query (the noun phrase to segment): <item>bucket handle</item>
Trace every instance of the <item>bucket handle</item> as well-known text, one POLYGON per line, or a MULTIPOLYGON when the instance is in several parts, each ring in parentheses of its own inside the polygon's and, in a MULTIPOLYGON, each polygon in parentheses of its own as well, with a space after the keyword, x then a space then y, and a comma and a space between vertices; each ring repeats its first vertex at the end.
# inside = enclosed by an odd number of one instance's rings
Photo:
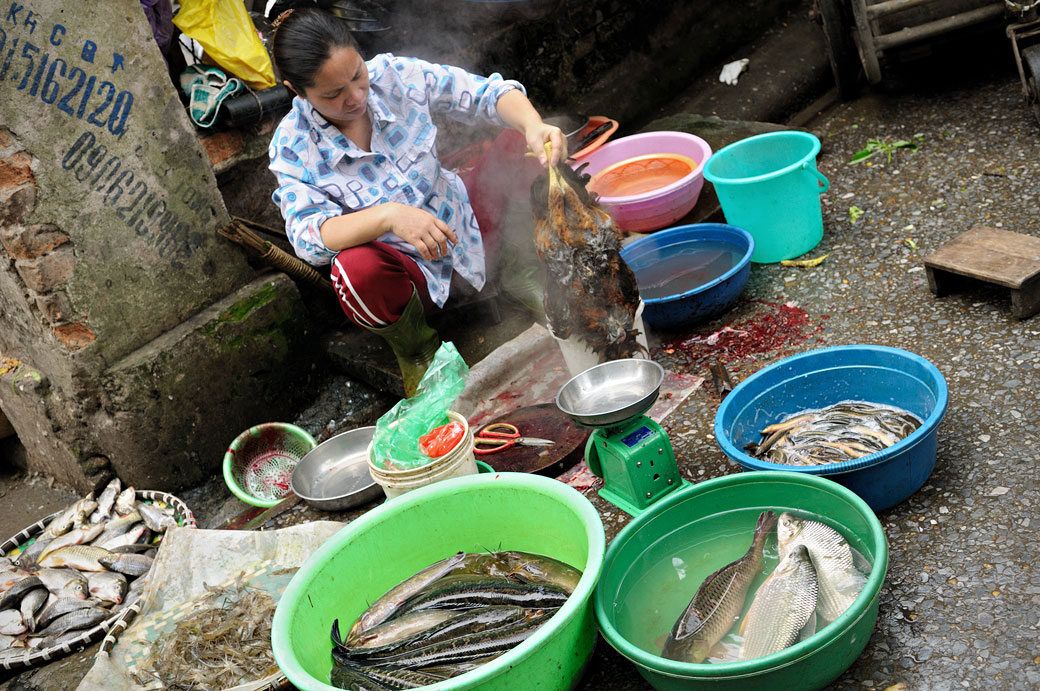
POLYGON ((815 169, 809 167, 809 162, 807 161, 801 164, 801 168, 812 174, 822 183, 822 187, 819 187, 818 192, 821 195, 828 191, 830 184, 829 180, 815 169))

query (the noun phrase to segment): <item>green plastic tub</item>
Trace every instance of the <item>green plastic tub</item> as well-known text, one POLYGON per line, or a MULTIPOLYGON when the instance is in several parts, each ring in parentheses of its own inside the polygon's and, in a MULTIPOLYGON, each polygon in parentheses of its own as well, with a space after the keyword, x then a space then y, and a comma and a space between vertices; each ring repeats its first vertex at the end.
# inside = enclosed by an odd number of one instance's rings
MULTIPOLYGON (((848 668, 864 649, 876 622, 879 595, 888 566, 888 546, 880 523, 866 503, 846 487, 819 477, 775 471, 731 475, 706 481, 669 496, 629 523, 616 537, 606 555, 601 580, 594 597, 595 612, 604 638, 620 653, 635 664, 642 675, 657 690, 711 689, 715 691, 758 689, 807 691, 824 687, 848 668), (705 577, 747 552, 758 514, 767 509, 796 512, 828 524, 840 532, 872 565, 864 592, 842 616, 807 639, 777 653, 748 661, 693 664, 666 659, 657 655, 675 620, 683 611, 705 577)), ((767 541, 764 568, 752 587, 757 587, 777 561, 775 535, 767 541)))
POLYGON ((309 558, 292 579, 278 605, 273 621, 272 644, 276 662, 292 684, 302 691, 327 691, 332 664, 330 630, 334 618, 339 618, 342 632, 348 630, 358 615, 387 590, 428 565, 460 551, 522 550, 554 557, 584 571, 575 591, 556 615, 520 645, 495 660, 461 676, 426 687, 432 690, 471 689, 511 691, 571 689, 576 685, 593 650, 598 633, 590 599, 603 565, 605 539, 600 516, 587 499, 570 487, 549 478, 517 473, 486 473, 443 481, 411 492, 374 509, 340 531, 309 558))

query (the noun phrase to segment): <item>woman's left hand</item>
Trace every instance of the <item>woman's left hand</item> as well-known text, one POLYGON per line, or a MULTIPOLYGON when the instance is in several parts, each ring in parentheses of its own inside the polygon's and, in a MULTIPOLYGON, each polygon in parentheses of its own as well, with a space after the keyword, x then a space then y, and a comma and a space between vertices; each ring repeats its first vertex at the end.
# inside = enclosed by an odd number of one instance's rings
POLYGON ((537 156, 540 163, 544 166, 550 164, 554 166, 565 160, 568 152, 566 138, 562 131, 559 127, 541 122, 524 132, 525 138, 529 149, 537 156), (551 142, 551 161, 547 162, 544 146, 545 142, 551 142))

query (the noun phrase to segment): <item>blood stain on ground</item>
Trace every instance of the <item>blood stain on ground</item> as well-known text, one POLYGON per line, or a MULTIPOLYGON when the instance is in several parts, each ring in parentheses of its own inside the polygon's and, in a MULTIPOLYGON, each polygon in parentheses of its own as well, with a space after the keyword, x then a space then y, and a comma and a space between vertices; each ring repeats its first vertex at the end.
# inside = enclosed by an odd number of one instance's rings
MULTIPOLYGON (((744 320, 727 324, 714 333, 681 337, 661 344, 655 349, 661 355, 681 361, 692 371, 709 365, 716 361, 729 365, 766 355, 771 356, 776 355, 785 356, 794 354, 797 346, 822 331, 824 327, 822 321, 829 317, 823 314, 815 322, 806 311, 793 303, 775 303, 757 299, 750 302, 760 304, 763 308, 744 320)), ((731 371, 739 371, 740 367, 731 367, 731 371)), ((817 337, 817 342, 823 343, 823 338, 817 337)))

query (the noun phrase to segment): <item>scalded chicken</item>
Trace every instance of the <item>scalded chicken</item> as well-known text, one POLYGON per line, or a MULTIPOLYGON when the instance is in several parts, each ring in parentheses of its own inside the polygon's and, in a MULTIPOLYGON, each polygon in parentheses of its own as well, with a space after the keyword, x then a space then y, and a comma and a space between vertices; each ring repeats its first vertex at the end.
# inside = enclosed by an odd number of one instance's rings
POLYGON ((622 234, 612 219, 585 189, 588 176, 581 177, 564 164, 549 169, 547 176, 543 174, 532 185, 531 199, 535 220, 535 249, 546 268, 547 276, 544 305, 551 332, 561 339, 576 336, 605 361, 636 356, 646 350, 635 340, 640 333, 632 326, 639 301, 639 293, 634 273, 620 256, 622 234))

